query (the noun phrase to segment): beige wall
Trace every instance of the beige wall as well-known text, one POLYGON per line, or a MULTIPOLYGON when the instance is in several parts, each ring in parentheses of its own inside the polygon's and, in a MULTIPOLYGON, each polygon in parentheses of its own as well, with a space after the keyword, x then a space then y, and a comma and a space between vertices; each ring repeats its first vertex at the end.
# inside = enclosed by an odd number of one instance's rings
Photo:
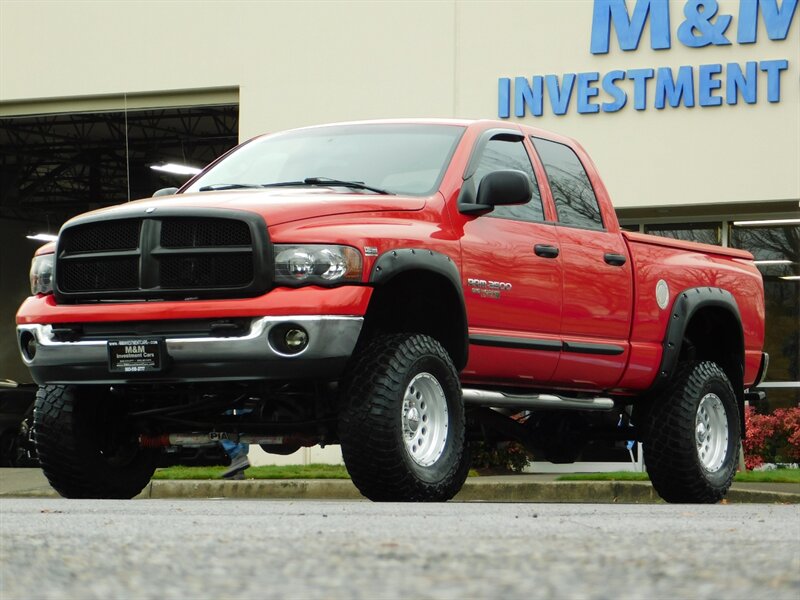
POLYGON ((525 117, 525 122, 578 137, 597 163, 618 207, 800 199, 800 85, 800 17, 796 16, 786 41, 770 42, 761 24, 758 44, 735 44, 737 0, 720 1, 720 12, 734 15, 730 46, 693 49, 682 46, 674 33, 681 21, 684 2, 671 2, 672 49, 651 51, 646 30, 638 51, 622 53, 613 38, 609 55, 590 55, 591 0, 534 0, 527 2, 347 2, 130 1, 50 2, 0 1, 0 101, 7 108, 34 99, 229 87, 240 88, 240 137, 301 125, 347 119, 427 116, 493 118, 497 113, 497 78, 637 68, 788 59, 790 68, 782 76, 782 102, 772 105, 765 100, 766 74, 760 75, 758 104, 637 111, 630 106, 615 114, 577 115, 573 101, 568 116, 525 117))

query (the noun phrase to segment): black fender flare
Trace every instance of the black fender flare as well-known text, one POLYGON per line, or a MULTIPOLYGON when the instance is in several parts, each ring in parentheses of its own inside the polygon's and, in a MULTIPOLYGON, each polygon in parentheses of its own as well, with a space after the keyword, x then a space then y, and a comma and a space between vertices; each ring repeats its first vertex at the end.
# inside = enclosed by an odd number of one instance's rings
POLYGON ((374 263, 368 282, 375 287, 384 285, 402 273, 414 270, 431 272, 443 277, 450 282, 458 299, 458 306, 454 307, 455 317, 458 321, 457 326, 461 330, 463 337, 459 344, 460 350, 452 358, 457 370, 463 369, 467 362, 469 345, 465 298, 459 270, 454 260, 446 254, 426 249, 414 248, 398 248, 383 253, 374 263))
MULTIPOLYGON (((729 312, 734 318, 739 328, 738 335, 742 343, 741 348, 736 348, 736 353, 744 359, 744 339, 739 308, 733 295, 728 291, 721 288, 704 286, 704 287, 689 288, 677 294, 671 308, 669 323, 667 327, 662 345, 663 351, 658 372, 649 392, 658 392, 664 387, 677 368, 686 330, 693 316, 701 309, 711 307, 720 308, 729 312)), ((738 400, 743 402, 743 371, 739 376, 739 381, 731 381, 738 400)))

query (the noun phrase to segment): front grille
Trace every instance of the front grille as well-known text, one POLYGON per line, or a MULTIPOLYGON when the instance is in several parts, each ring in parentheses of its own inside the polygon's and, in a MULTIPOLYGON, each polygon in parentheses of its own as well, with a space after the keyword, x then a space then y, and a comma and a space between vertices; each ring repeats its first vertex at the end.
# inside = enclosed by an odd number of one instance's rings
POLYGON ((68 292, 120 290, 136 290, 139 286, 139 260, 135 257, 125 257, 123 258, 102 258, 82 260, 66 261, 62 263, 59 275, 62 289, 68 292))
POLYGON ((83 220, 65 227, 60 234, 57 251, 56 278, 56 298, 60 301, 73 302, 134 299, 210 298, 254 296, 267 290, 270 283, 268 264, 269 244, 263 219, 254 214, 208 209, 197 215, 188 215, 183 211, 164 211, 157 216, 111 220, 83 220))
POLYGON ((245 246, 250 245, 250 232, 246 223, 240 221, 205 219, 174 219, 162 223, 161 236, 161 246, 167 248, 190 248, 214 246, 218 247, 245 246))

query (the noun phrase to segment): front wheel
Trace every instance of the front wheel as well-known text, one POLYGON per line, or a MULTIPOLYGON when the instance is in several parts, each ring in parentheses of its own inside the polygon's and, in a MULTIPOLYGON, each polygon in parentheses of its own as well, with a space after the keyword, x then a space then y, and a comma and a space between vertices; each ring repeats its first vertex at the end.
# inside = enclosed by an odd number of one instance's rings
POLYGON ((354 483, 364 496, 375 501, 447 501, 459 491, 467 476, 469 461, 465 443, 465 419, 459 379, 450 357, 438 342, 428 336, 416 334, 396 334, 379 337, 366 346, 356 359, 344 390, 343 405, 340 412, 339 433, 345 463, 354 483))
POLYGON ((677 503, 715 503, 721 500, 731 485, 737 467, 741 436, 739 413, 735 395, 727 376, 717 364, 712 362, 691 362, 683 365, 678 371, 671 385, 644 413, 643 424, 644 431, 643 448, 647 469, 654 487, 665 501, 677 503))
POLYGON ((34 436, 43 472, 54 489, 67 498, 97 498, 124 499, 134 497, 148 484, 155 470, 158 452, 140 448, 137 435, 127 427, 124 399, 111 397, 107 387, 48 385, 39 387, 36 397, 34 413, 34 436))

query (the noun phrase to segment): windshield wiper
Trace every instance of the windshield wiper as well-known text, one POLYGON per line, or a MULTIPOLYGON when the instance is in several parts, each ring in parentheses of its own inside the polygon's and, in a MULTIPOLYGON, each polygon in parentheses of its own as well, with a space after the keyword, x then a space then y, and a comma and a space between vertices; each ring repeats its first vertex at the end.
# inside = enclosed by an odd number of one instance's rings
POLYGON ((264 184, 260 187, 286 187, 310 185, 311 186, 339 186, 370 191, 380 194, 387 195, 394 195, 393 193, 383 189, 367 185, 362 182, 341 180, 325 177, 310 177, 300 181, 289 181, 264 184))
POLYGON ((218 184, 213 184, 204 186, 199 188, 198 192, 213 191, 228 190, 232 189, 251 188, 260 188, 264 186, 257 184, 229 183, 220 183, 218 184))

